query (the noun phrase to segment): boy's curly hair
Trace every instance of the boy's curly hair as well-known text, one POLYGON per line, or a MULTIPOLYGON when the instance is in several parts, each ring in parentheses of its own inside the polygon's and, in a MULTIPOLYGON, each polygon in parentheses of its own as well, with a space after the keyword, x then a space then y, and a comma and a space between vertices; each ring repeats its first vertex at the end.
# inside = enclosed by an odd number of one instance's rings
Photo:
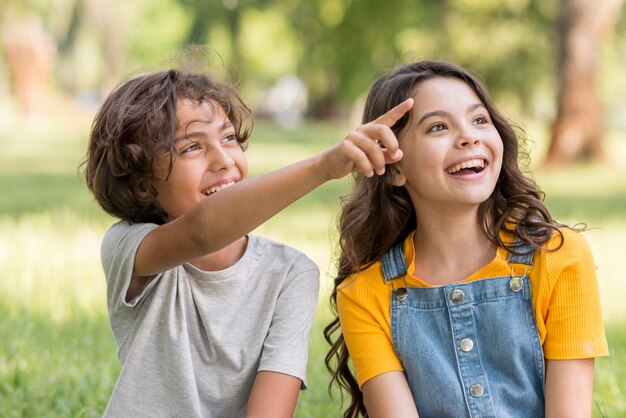
POLYGON ((178 99, 186 98, 191 100, 213 102, 220 105, 235 128, 238 141, 244 150, 253 127, 250 109, 243 103, 234 86, 218 82, 209 75, 176 70, 172 69, 143 75, 121 83, 106 99, 97 113, 92 126, 87 154, 83 163, 87 185, 102 208, 111 215, 131 223, 148 222, 160 224, 165 223, 165 214, 155 206, 156 190, 153 184, 155 177, 153 163, 158 156, 165 154, 170 156, 170 171, 175 158, 174 139, 177 127, 176 104, 178 99))

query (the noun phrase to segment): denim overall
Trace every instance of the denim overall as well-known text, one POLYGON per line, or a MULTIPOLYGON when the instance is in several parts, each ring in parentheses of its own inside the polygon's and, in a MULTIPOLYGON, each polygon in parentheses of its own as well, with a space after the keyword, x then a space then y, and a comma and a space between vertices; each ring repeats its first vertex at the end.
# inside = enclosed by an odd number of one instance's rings
MULTIPOLYGON (((508 264, 522 264, 523 275, 517 276, 511 265, 511 275, 430 288, 408 287, 395 288, 391 297, 391 333, 395 351, 405 370, 405 374, 421 418, 472 417, 526 417, 539 418, 544 416, 544 357, 535 321, 531 296, 530 281, 525 275, 533 267, 533 252, 522 256, 511 254, 508 264)), ((383 257, 382 262, 385 282, 406 276, 407 272, 403 243, 398 243, 383 257)), ((516 249, 520 252, 530 251, 529 246, 516 239, 516 249)))

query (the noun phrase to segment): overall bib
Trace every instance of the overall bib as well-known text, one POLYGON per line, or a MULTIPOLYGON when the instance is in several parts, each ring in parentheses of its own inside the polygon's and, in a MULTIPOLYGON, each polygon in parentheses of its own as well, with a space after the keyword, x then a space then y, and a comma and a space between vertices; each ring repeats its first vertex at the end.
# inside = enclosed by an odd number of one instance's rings
MULTIPOLYGON (((522 256, 511 254, 508 264, 522 264, 523 275, 516 276, 512 266, 510 276, 487 278, 475 281, 430 288, 404 287, 394 289, 391 298, 391 330, 394 349, 405 370, 405 374, 421 418, 496 417, 500 418, 525 417, 540 418, 544 416, 544 361, 542 348, 534 317, 531 295, 530 281, 525 275, 533 266, 533 252, 522 256)), ((385 283, 408 274, 402 243, 398 243, 382 258, 385 283)), ((532 248, 516 239, 516 251, 525 252, 532 248)))

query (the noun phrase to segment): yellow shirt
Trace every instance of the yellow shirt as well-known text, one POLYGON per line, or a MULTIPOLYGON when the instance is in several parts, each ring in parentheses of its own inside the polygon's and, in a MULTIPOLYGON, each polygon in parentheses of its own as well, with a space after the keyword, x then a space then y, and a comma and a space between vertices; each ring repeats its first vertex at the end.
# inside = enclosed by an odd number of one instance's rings
MULTIPOLYGON (((608 348, 601 313, 594 261, 585 239, 579 234, 567 228, 561 228, 565 241, 559 250, 552 252, 535 251, 534 268, 529 272, 536 323, 544 353, 545 359, 577 359, 598 357, 608 355, 608 348)), ((355 368, 357 381, 361 387, 367 380, 389 371, 404 371, 402 366, 394 351, 391 337, 390 320, 390 300, 393 287, 433 287, 414 276, 414 249, 412 232, 403 243, 408 272, 405 276, 384 284, 381 262, 377 262, 359 273, 350 276, 338 287, 337 302, 342 331, 355 368)), ((495 257, 491 262, 461 282, 469 282, 485 278, 509 276, 512 268, 507 262, 509 254, 504 248, 498 248, 495 257)), ((546 248, 556 248, 560 242, 560 235, 555 235, 545 244, 546 248)), ((515 275, 523 275, 524 265, 515 265, 515 275)))

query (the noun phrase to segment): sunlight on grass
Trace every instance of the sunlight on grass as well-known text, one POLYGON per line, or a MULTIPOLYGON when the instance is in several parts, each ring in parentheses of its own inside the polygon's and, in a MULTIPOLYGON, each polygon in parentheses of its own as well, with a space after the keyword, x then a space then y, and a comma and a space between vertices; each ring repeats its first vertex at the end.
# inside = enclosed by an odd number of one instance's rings
POLYGON ((15 277, 15 281, 3 280, 0 284, 0 293, 5 307, 16 310, 26 308, 35 314, 44 315, 56 322, 71 320, 75 311, 91 312, 101 315, 105 313, 104 301, 106 293, 106 289, 99 260, 99 249, 103 230, 77 219, 69 213, 44 213, 25 217, 17 221, 10 218, 0 218, 0 247, 3 251, 0 265, 5 277, 15 277))

